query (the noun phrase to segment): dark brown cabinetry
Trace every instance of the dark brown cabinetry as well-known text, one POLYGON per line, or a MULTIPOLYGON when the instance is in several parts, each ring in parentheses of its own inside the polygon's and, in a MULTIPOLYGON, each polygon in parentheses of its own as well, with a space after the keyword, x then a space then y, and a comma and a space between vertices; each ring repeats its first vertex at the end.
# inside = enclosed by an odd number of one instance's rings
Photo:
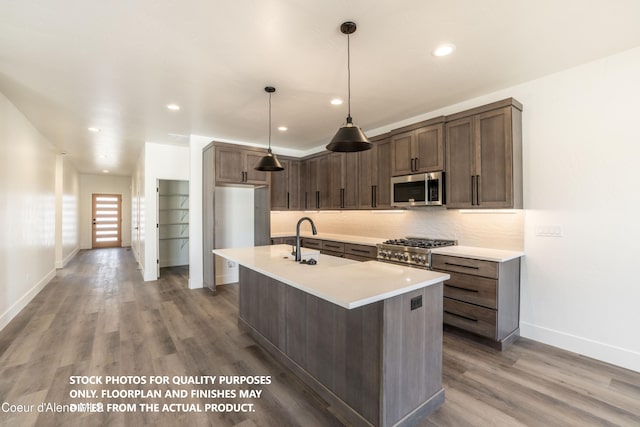
POLYGON ((318 239, 311 238, 307 238, 305 237, 306 238, 301 238, 301 246, 308 248, 320 250, 322 249, 322 240, 318 239))
POLYGON ((370 139, 373 144, 373 148, 369 150, 357 153, 358 182, 358 192, 357 209, 384 208, 390 208, 390 187, 391 169, 390 156, 391 150, 390 137, 387 134, 370 139))
MULTIPOLYGON (((377 248, 374 246, 336 241, 330 240, 326 240, 304 237, 301 244, 304 247, 320 250, 323 254, 350 259, 358 261, 364 261, 375 260, 377 257, 377 248)), ((277 240, 271 239, 275 244, 283 242, 277 240)))
POLYGON ((520 271, 520 259, 518 258, 503 262, 495 262, 436 254, 432 254, 432 269, 450 274, 451 278, 444 282, 444 306, 443 322, 459 331, 464 331, 483 338, 479 340, 502 350, 517 338, 519 333, 520 271))
POLYGON ((447 117, 446 132, 446 170, 447 208, 522 208, 522 151, 521 118, 522 105, 512 98, 447 117))
POLYGON ((300 161, 295 159, 280 157, 278 158, 285 170, 271 173, 271 210, 297 210, 301 209, 300 198, 300 161))
POLYGON ((266 150, 252 149, 247 149, 239 146, 225 145, 220 145, 215 147, 215 157, 216 161, 215 168, 215 178, 217 183, 236 184, 263 185, 268 185, 269 179, 269 175, 263 171, 258 171, 254 169, 259 160, 266 154, 266 150))
POLYGON ((393 131, 391 139, 391 172, 393 176, 398 176, 416 173, 438 171, 443 170, 445 165, 444 158, 444 115, 430 120, 393 131))
POLYGON ((305 160, 306 186, 305 209, 328 209, 330 206, 330 196, 329 192, 330 186, 330 172, 329 167, 330 165, 328 153, 305 160))
POLYGON ((329 187, 330 209, 356 209, 358 205, 358 158, 356 153, 331 153, 329 156, 329 187))

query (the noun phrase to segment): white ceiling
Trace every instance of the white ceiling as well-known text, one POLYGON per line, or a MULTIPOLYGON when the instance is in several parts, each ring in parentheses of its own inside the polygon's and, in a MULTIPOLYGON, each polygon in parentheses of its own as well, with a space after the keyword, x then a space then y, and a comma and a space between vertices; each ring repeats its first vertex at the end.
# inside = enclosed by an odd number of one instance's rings
POLYGON ((216 139, 266 145, 268 136, 268 97, 263 88, 268 84, 278 88, 272 99, 274 130, 272 136, 273 147, 304 152, 326 144, 346 118, 346 104, 338 107, 328 104, 334 96, 346 98, 346 37, 338 30, 342 21, 354 20, 359 28, 351 37, 352 113, 355 122, 366 131, 640 45, 640 0, 321 0, 208 0, 70 1, 0 0, 0 89, 60 151, 64 150, 81 173, 99 173, 105 168, 118 175, 131 175, 144 141, 186 144, 191 133, 216 139), (457 50, 450 57, 436 58, 429 52, 442 41, 456 44, 457 50), (182 105, 179 113, 166 110, 168 102, 182 105), (86 130, 92 125, 102 129, 97 135, 86 130), (285 134, 274 129, 281 124, 290 128, 285 134))

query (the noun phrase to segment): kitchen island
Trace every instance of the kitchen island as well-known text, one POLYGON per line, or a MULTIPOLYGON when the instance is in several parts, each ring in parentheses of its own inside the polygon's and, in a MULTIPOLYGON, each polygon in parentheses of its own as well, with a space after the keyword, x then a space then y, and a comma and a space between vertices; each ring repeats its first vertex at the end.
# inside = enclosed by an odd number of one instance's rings
POLYGON ((444 402, 444 393, 442 386, 442 321, 443 281, 450 278, 447 274, 372 261, 360 262, 319 254, 318 265, 307 265, 294 262, 288 244, 257 247, 213 250, 214 254, 240 264, 239 285, 239 322, 246 327, 254 339, 324 398, 349 424, 382 426, 409 425, 429 414, 444 402))

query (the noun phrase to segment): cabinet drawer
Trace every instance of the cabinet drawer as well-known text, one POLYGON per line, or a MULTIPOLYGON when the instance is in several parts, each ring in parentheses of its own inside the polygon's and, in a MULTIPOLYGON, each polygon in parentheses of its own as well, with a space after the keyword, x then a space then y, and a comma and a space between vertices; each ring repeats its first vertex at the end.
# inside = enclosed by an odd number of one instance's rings
POLYGON ((445 297, 443 302, 443 320, 445 324, 451 325, 482 336, 488 337, 492 339, 496 339, 497 323, 497 311, 450 299, 445 297))
POLYGON ((344 243, 340 242, 331 241, 327 240, 323 240, 322 243, 322 249, 324 250, 343 253, 344 251, 344 243))
POLYGON ((450 298, 475 304, 494 309, 497 309, 497 280, 488 278, 453 272, 448 272, 452 278, 444 282, 444 296, 450 298))
POLYGON ((303 238, 301 244, 303 247, 317 249, 319 250, 322 249, 322 240, 318 239, 308 238, 303 238))
POLYGON ((344 252, 339 252, 327 250, 322 249, 320 253, 326 255, 328 255, 336 257, 344 258, 345 256, 344 252))
POLYGON ((377 258, 377 248, 374 246, 360 245, 358 244, 346 243, 344 247, 345 253, 362 257, 366 257, 374 259, 377 258))
POLYGON ((458 272, 473 275, 498 279, 498 263, 489 261, 449 256, 448 255, 432 254, 432 264, 431 268, 435 270, 442 270, 458 272))

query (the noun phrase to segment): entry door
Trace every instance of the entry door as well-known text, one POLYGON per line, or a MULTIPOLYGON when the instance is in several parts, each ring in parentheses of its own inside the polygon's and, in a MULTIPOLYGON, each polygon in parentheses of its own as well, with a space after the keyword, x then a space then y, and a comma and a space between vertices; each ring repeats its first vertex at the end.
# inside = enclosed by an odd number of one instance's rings
POLYGON ((120 247, 122 242, 121 233, 121 195, 117 194, 92 194, 92 248, 120 247))

